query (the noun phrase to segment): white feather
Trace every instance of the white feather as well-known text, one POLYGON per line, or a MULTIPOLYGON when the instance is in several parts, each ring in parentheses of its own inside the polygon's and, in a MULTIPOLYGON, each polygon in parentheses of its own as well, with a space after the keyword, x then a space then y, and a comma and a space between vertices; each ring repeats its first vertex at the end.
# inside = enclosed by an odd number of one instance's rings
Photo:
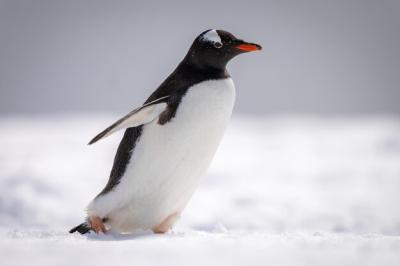
POLYGON ((160 115, 165 109, 167 105, 165 102, 155 103, 170 96, 165 96, 144 105, 132 111, 114 123, 109 127, 100 133, 88 143, 91 144, 96 142, 122 129, 132 127, 136 127, 150 122, 160 115))
POLYGON ((228 79, 205 81, 190 88, 182 99, 174 119, 163 125, 159 125, 156 120, 143 126, 142 135, 137 143, 130 162, 120 182, 112 191, 93 200, 88 207, 88 214, 109 218, 109 225, 115 230, 123 232, 130 232, 136 229, 150 229, 159 224, 168 216, 174 213, 181 213, 197 187, 201 175, 205 173, 216 151, 231 116, 235 97, 235 89, 232 79, 228 79))
POLYGON ((218 33, 215 29, 211 30, 210 30, 201 36, 203 40, 215 43, 222 43, 221 39, 218 33))

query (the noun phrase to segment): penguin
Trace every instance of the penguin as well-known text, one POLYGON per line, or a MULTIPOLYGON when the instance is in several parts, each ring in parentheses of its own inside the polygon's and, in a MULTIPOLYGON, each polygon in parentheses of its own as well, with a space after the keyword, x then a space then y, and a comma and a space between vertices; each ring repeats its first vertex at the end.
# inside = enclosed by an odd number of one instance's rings
POLYGON ((263 49, 260 45, 243 41, 227 31, 211 29, 203 32, 195 39, 186 55, 177 67, 148 98, 143 105, 135 109, 117 121, 93 138, 88 144, 92 144, 124 128, 125 132, 117 150, 109 179, 103 190, 90 202, 86 209, 87 217, 85 221, 69 231, 83 234, 93 231, 97 233, 105 233, 110 230, 119 233, 130 233, 140 230, 151 230, 155 233, 165 233, 170 230, 184 209, 197 187, 201 176, 205 173, 211 162, 230 119, 235 101, 235 86, 226 68, 228 62, 237 55, 263 49))

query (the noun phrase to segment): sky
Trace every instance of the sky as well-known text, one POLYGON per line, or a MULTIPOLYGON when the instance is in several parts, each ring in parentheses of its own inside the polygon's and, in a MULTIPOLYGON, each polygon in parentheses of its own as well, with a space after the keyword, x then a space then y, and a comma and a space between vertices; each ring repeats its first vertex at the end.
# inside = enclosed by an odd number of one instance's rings
POLYGON ((241 39, 262 44, 263 52, 242 55, 234 59, 227 67, 237 87, 236 112, 248 114, 304 113, 319 114, 359 114, 400 113, 400 15, 400 1, 309 1, 213 1, 209 0, 199 1, 52 1, 48 0, 28 1, 0 0, 0 115, 19 114, 41 114, 71 112, 128 112, 141 104, 174 69, 186 53, 195 37, 203 31, 212 28, 228 30, 241 39))

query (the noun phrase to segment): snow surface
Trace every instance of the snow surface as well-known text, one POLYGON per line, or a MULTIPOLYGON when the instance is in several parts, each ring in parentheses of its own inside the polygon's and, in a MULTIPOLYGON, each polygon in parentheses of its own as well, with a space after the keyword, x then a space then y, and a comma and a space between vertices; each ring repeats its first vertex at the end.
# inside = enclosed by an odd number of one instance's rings
POLYGON ((400 118, 393 116, 356 117, 284 116, 248 117, 235 115, 226 135, 209 171, 173 231, 166 235, 157 235, 147 232, 139 232, 133 235, 94 235, 84 236, 67 234, 68 230, 83 220, 85 206, 103 187, 108 177, 114 154, 122 132, 91 146, 84 145, 96 134, 120 115, 67 114, 63 115, 23 117, 2 116, 0 123, 0 265, 83 265, 88 263, 99 265, 195 265, 400 265, 400 118))

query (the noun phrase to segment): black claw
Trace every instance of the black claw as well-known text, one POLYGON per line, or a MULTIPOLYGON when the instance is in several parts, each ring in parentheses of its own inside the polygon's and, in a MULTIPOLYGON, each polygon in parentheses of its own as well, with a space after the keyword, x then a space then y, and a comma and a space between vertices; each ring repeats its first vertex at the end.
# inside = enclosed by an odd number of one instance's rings
POLYGON ((73 228, 69 231, 69 233, 73 233, 78 232, 81 234, 85 234, 89 232, 91 230, 92 230, 91 226, 86 222, 83 223, 73 228))

